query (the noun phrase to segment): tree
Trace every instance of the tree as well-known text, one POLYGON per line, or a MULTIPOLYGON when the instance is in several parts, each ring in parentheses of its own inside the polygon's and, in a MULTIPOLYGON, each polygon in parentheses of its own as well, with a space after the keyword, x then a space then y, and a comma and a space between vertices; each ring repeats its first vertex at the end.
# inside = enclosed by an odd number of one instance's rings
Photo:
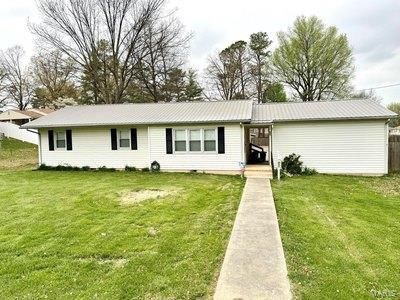
MULTIPOLYGON (((388 105, 388 109, 400 115, 400 102, 395 102, 388 105)), ((390 120, 389 126, 392 127, 396 127, 400 126, 400 118, 394 118, 390 120)))
POLYGON ((139 58, 146 54, 146 29, 152 24, 158 24, 162 18, 163 0, 38 0, 38 8, 42 20, 42 24, 32 24, 30 28, 43 44, 60 51, 76 63, 82 73, 88 70, 88 79, 94 91, 94 103, 116 103, 125 102, 128 98, 127 91, 132 83, 138 70, 139 58), (100 41, 105 41, 110 48, 106 69, 100 71, 109 73, 109 83, 99 82, 105 77, 94 74, 99 69, 104 44, 100 41), (112 91, 107 89, 112 86, 112 91))
POLYGON ((23 65, 23 61, 25 53, 22 47, 18 46, 14 46, 1 53, 0 62, 0 67, 3 71, 4 86, 3 90, 7 104, 10 104, 16 107, 20 110, 24 110, 32 103, 34 92, 34 86, 29 68, 23 65))
POLYGON ((250 71, 251 77, 255 87, 256 96, 258 103, 259 103, 265 100, 263 94, 265 87, 269 80, 268 67, 268 60, 270 56, 270 52, 268 49, 272 43, 268 36, 267 32, 259 32, 251 35, 250 38, 249 49, 250 47, 250 71))
MULTIPOLYGON (((146 25, 144 30, 145 34, 143 39, 144 45, 142 52, 137 52, 138 68, 136 78, 138 82, 146 91, 150 97, 149 101, 157 102, 160 101, 171 101, 171 95, 166 94, 169 90, 164 87, 167 85, 176 84, 179 76, 183 79, 182 68, 185 62, 188 43, 191 39, 191 35, 185 34, 182 24, 175 18, 172 17, 161 22, 152 22, 146 25)), ((180 89, 179 93, 185 92, 180 89)))
POLYGON ((375 93, 374 90, 361 90, 357 92, 353 92, 350 97, 350 98, 355 99, 367 99, 372 100, 377 102, 381 102, 382 100, 382 98, 375 93))
POLYGON ((263 92, 262 97, 262 102, 285 102, 287 101, 287 97, 286 93, 282 84, 278 83, 269 83, 271 84, 267 84, 263 92))
POLYGON ((215 89, 223 100, 242 99, 246 98, 246 87, 248 79, 248 73, 246 69, 247 62, 246 51, 246 47, 247 43, 243 41, 238 41, 223 50, 215 56, 209 57, 209 64, 207 68, 207 74, 213 89, 215 89))
POLYGON ((115 103, 114 97, 117 92, 117 87, 113 78, 111 70, 114 64, 112 51, 110 43, 105 40, 98 41, 97 49, 98 50, 92 53, 89 63, 84 66, 80 80, 82 91, 80 102, 88 104, 115 103))
POLYGON ((76 68, 74 62, 70 59, 64 57, 60 51, 52 51, 51 53, 43 52, 38 54, 32 58, 32 74, 36 83, 34 106, 39 107, 51 107, 57 109, 59 105, 65 106, 65 103, 73 103, 77 101, 78 97, 78 91, 74 81, 74 78, 76 74, 76 68))
POLYGON ((194 70, 188 70, 186 78, 187 82, 185 88, 185 99, 188 101, 197 101, 202 100, 203 89, 198 82, 196 74, 194 70))
POLYGON ((313 101, 333 99, 333 98, 347 96, 350 90, 350 80, 354 71, 352 53, 346 35, 338 33, 338 29, 334 26, 330 27, 326 27, 317 17, 313 16, 308 18, 304 17, 298 17, 293 26, 287 33, 283 32, 278 33, 279 47, 274 51, 272 59, 275 74, 279 80, 288 84, 295 91, 295 96, 303 101, 313 101))
POLYGON ((7 98, 4 93, 6 88, 5 80, 6 78, 7 73, 6 72, 2 67, 0 63, 0 108, 4 106, 7 99, 7 98))
POLYGON ((164 101, 168 102, 175 101, 183 101, 185 98, 185 87, 186 83, 185 82, 186 72, 179 68, 176 68, 169 71, 165 82, 160 91, 160 95, 164 101))

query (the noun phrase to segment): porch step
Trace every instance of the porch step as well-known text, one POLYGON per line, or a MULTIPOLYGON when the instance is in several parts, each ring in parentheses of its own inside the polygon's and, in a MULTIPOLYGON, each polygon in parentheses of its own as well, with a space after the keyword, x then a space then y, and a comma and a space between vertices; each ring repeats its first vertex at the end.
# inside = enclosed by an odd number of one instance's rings
POLYGON ((273 174, 272 169, 270 165, 248 165, 245 167, 245 171, 244 173, 245 177, 250 178, 262 178, 271 179, 273 178, 273 174))

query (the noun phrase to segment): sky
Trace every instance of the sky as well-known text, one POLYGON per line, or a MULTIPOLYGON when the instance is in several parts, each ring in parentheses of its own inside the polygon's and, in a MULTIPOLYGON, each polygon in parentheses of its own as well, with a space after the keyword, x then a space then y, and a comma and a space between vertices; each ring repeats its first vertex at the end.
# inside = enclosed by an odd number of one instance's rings
MULTIPOLYGON (((315 14, 327 25, 335 25, 341 33, 347 34, 354 55, 355 73, 353 84, 356 90, 367 89, 400 83, 400 0, 328 0, 323 1, 311 0, 294 1, 282 0, 278 1, 256 0, 169 0, 168 7, 174 10, 188 32, 193 34, 189 59, 189 64, 200 71, 205 69, 208 56, 217 52, 236 40, 247 40, 252 32, 266 31, 274 42, 272 47, 276 47, 276 33, 280 31, 286 31, 293 23, 296 17, 300 15, 310 16, 315 14)), ((35 0, 0 0, 0 50, 16 45, 20 45, 24 47, 28 55, 33 54, 35 48, 34 39, 27 27, 29 22, 39 22, 39 18, 35 0)), ((382 104, 386 104, 400 100, 400 84, 399 86, 374 90, 382 99, 382 104)))

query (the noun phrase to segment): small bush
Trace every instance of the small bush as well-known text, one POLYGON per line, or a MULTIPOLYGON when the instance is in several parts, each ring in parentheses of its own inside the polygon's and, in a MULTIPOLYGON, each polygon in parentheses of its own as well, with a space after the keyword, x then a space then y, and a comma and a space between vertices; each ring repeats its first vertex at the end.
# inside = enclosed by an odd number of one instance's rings
POLYGON ((150 170, 147 166, 146 168, 142 168, 141 171, 144 172, 149 172, 150 170))
POLYGON ((114 172, 117 170, 114 168, 109 168, 105 166, 101 166, 103 167, 100 167, 96 170, 103 172, 114 172))
MULTIPOLYGON (((303 166, 303 162, 300 160, 301 156, 294 153, 285 157, 282 162, 281 177, 282 178, 283 178, 287 176, 298 175, 304 175, 308 176, 317 174, 317 171, 314 169, 306 167, 303 166)), ((274 169, 274 177, 277 177, 277 169, 274 169)))
POLYGON ((309 176, 318 174, 318 172, 314 169, 305 167, 302 172, 302 176, 303 175, 309 176))
POLYGON ((125 165, 125 171, 129 172, 133 172, 138 170, 136 168, 132 166, 132 167, 127 165, 126 167, 125 165))
POLYGON ((38 168, 38 170, 52 170, 53 168, 53 167, 45 165, 46 164, 41 164, 38 168))
POLYGON ((303 163, 304 162, 300 161, 300 155, 297 155, 294 153, 287 156, 286 156, 282 162, 282 170, 287 173, 294 175, 298 175, 302 174, 303 166, 302 168, 303 163))
POLYGON ((41 164, 38 168, 37 170, 54 171, 88 171, 92 169, 88 166, 80 167, 75 167, 67 165, 49 166, 45 165, 46 164, 41 164))

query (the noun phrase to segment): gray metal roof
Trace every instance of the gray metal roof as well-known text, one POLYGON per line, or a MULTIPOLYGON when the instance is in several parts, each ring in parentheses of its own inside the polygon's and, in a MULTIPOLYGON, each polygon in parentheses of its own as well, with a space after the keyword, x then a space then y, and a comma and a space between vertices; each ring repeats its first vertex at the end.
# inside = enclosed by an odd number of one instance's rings
POLYGON ((370 100, 341 100, 339 101, 327 101, 305 102, 297 102, 273 103, 254 105, 253 110, 252 123, 263 123, 270 122, 291 121, 320 120, 360 119, 383 119, 396 117, 398 115, 377 103, 377 102, 370 100))
POLYGON ((167 124, 223 122, 250 122, 252 115, 252 100, 241 100, 239 101, 189 102, 167 103, 148 103, 81 106, 74 106, 65 108, 21 126, 23 128, 73 127, 82 126, 88 126, 142 124, 167 124))
POLYGON ((87 106, 74 106, 65 108, 25 124, 22 128, 76 127, 80 126, 127 125, 204 123, 238 122, 249 123, 267 123, 287 121, 326 120, 355 119, 383 119, 396 117, 397 115, 376 102, 369 100, 352 100, 309 102, 297 102, 254 104, 252 100, 238 100, 234 101, 196 102, 124 104, 87 106))

